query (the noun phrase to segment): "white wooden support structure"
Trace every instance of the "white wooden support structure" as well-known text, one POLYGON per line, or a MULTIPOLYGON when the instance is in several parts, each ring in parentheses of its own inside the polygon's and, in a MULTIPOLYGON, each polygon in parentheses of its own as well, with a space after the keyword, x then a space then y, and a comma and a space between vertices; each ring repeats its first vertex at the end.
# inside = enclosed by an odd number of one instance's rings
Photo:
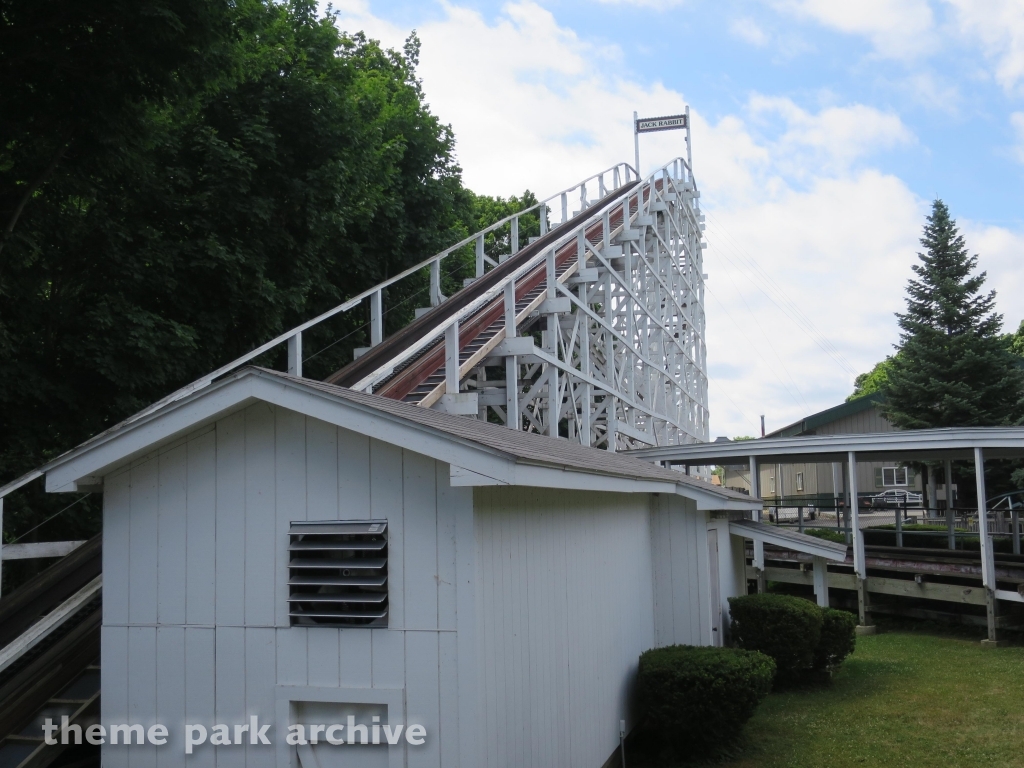
POLYGON ((813 569, 814 591, 816 598, 817 604, 821 607, 825 608, 829 607, 828 583, 827 561, 824 557, 818 556, 813 556, 813 569))
POLYGON ((303 360, 302 341, 302 334, 300 332, 289 338, 287 345, 287 369, 289 374, 302 378, 302 364, 303 360))
POLYGON ((30 627, 21 635, 0 650, 0 671, 6 669, 53 632, 68 618, 99 593, 102 585, 102 576, 98 576, 30 627))
POLYGON ((978 517, 978 530, 980 543, 982 579, 986 595, 987 638, 983 643, 997 645, 998 641, 996 621, 998 614, 996 594, 997 585, 996 581, 993 545, 988 524, 986 484, 984 474, 984 452, 982 448, 974 447, 974 461, 976 478, 978 517))
MULTIPOLYGON (((519 411, 518 360, 515 354, 506 356, 505 361, 506 387, 506 426, 511 429, 521 430, 521 417, 519 411)), ((504 293, 504 328, 506 341, 516 337, 516 298, 515 283, 511 281, 505 284, 504 293)))
POLYGON ((849 501, 854 567, 854 571, 857 581, 859 631, 864 634, 873 631, 873 625, 868 624, 868 615, 869 605, 866 581, 867 575, 863 534, 860 525, 856 451, 849 451, 847 466, 848 471, 849 501))
POLYGON ((456 394, 459 390, 459 325, 457 321, 450 324, 445 333, 445 384, 446 394, 456 394))
MULTIPOLYGON (((742 520, 729 522, 729 534, 752 540, 755 551, 760 547, 762 554, 762 564, 759 569, 759 579, 763 578, 763 547, 765 543, 810 555, 814 563, 813 581, 818 605, 828 608, 828 587, 827 562, 831 560, 838 563, 846 561, 846 546, 782 528, 750 520, 742 520)), ((758 568, 755 558, 754 568, 758 568)))
POLYGON ((430 303, 431 307, 439 305, 443 299, 440 288, 440 260, 436 260, 431 262, 429 266, 430 279, 430 303))
POLYGON ((378 346, 383 340, 383 320, 382 291, 374 291, 370 298, 370 316, 371 346, 378 346))

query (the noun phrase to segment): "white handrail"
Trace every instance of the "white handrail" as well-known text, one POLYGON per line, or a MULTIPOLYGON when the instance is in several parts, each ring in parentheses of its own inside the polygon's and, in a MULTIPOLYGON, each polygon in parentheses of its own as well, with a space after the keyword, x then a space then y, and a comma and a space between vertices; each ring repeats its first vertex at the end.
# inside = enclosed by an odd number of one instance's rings
MULTIPOLYGON (((629 163, 617 163, 560 192, 553 194, 531 207, 515 213, 466 238, 410 268, 285 332, 243 355, 175 391, 110 428, 102 434, 139 420, 168 404, 181 399, 209 385, 213 381, 337 314, 349 311, 367 298, 400 280, 426 267, 437 268, 432 266, 463 246, 525 214, 546 206, 557 199, 562 207, 561 224, 571 219, 567 204, 569 193, 579 189, 581 193, 581 203, 586 203, 585 188, 587 183, 599 179, 602 186, 604 175, 610 173, 621 186, 640 175, 629 163), (618 173, 620 168, 624 172, 621 179, 618 173)), ((663 179, 683 177, 684 182, 695 185, 692 172, 685 158, 678 157, 652 172, 637 185, 621 195, 619 199, 625 198, 659 178, 663 179)), ((46 464, 0 487, 0 499, 20 487, 43 475, 49 466, 61 460, 62 454, 46 464)), ((475 311, 484 300, 490 301, 497 294, 492 290, 460 310, 451 321, 464 317, 471 310, 475 311)), ((544 254, 539 254, 514 272, 516 280, 526 271, 535 267, 544 254)), ((577 226, 573 232, 565 235, 552 247, 559 248, 570 238, 576 237, 577 226)), ((581 224, 589 224, 593 217, 580 218, 581 224)), ((431 341, 437 336, 432 333, 425 337, 431 341)), ((580 215, 590 206, 581 206, 580 215)), ((438 328, 442 334, 447 322, 438 328)))

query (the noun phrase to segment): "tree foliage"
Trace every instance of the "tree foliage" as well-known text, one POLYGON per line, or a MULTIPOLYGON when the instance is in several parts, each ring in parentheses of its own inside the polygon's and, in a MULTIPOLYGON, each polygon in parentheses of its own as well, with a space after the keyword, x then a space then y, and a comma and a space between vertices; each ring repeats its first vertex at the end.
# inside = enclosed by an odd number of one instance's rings
MULTIPOLYGON (((16 220, 0 257, 0 477, 9 480, 274 336, 452 244, 505 211, 517 210, 533 201, 532 195, 504 200, 476 196, 463 188, 451 130, 430 112, 415 72, 420 45, 413 35, 402 51, 387 50, 371 39, 339 30, 332 17, 318 14, 316 0, 135 0, 85 0, 40 4, 0 0, 0 221, 16 220)), ((352 359, 352 348, 368 344, 367 315, 356 310, 304 335, 308 375, 325 375, 352 359)), ((386 328, 394 331, 427 302, 425 276, 405 281, 387 295, 386 328)), ((6 529, 18 531, 68 499, 52 500, 32 492, 8 500, 6 529)), ((455 265, 445 279, 458 288, 471 263, 455 265)), ((84 513, 75 525, 88 530, 96 521, 84 513)))
POLYGON ((963 238, 943 201, 935 200, 921 239, 924 252, 918 254, 921 263, 912 266, 916 277, 907 283, 907 312, 897 315, 901 332, 899 354, 890 358, 886 374, 884 415, 899 428, 919 428, 1012 424, 1019 416, 1022 387, 1021 373, 1000 335, 1002 316, 994 311, 995 292, 982 293, 987 273, 976 271, 979 257, 970 255, 963 238))
POLYGON ((888 374, 892 364, 893 357, 889 355, 886 359, 876 364, 871 371, 858 375, 855 379, 853 393, 846 398, 848 402, 864 397, 884 389, 888 382, 888 374))

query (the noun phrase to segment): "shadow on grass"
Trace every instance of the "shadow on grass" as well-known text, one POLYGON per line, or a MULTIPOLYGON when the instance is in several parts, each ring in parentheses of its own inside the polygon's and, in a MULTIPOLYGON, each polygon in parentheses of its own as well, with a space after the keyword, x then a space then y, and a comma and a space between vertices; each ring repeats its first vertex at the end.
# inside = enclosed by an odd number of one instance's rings
MULTIPOLYGON (((744 758, 754 756, 764 748, 759 741, 761 730, 781 721, 791 721, 794 711, 812 711, 827 718, 830 712, 835 712, 835 717, 841 717, 841 710, 857 702, 881 695, 892 687, 907 683, 908 666, 897 661, 857 658, 856 651, 829 680, 806 680, 773 688, 769 697, 762 702, 755 716, 734 744, 724 747, 714 754, 698 758, 673 756, 663 750, 638 727, 626 741, 627 764, 632 768, 698 768, 739 760, 741 765, 744 758)), ((776 738, 787 740, 776 733, 776 738)))

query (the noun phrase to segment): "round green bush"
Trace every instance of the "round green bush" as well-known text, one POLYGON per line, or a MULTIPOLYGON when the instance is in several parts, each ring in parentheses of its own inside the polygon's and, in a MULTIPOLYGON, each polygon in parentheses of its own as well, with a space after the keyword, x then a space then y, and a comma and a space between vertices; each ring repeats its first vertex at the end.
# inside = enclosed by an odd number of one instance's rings
POLYGON ((637 698, 643 720, 643 731, 680 758, 693 758, 705 756, 723 748, 735 739, 760 702, 769 693, 775 672, 775 663, 765 654, 737 649, 676 645, 645 652, 640 658, 637 683, 637 698))
POLYGON ((815 652, 814 669, 830 675, 855 649, 856 635, 856 617, 852 614, 847 612, 830 608, 822 608, 823 623, 819 642, 815 652))
POLYGON ((777 680, 782 683, 794 683, 803 679, 814 666, 816 649, 820 640, 823 622, 822 612, 817 605, 805 599, 786 595, 762 593, 729 598, 731 618, 731 633, 736 645, 746 650, 762 652, 773 658, 777 666, 777 680))

